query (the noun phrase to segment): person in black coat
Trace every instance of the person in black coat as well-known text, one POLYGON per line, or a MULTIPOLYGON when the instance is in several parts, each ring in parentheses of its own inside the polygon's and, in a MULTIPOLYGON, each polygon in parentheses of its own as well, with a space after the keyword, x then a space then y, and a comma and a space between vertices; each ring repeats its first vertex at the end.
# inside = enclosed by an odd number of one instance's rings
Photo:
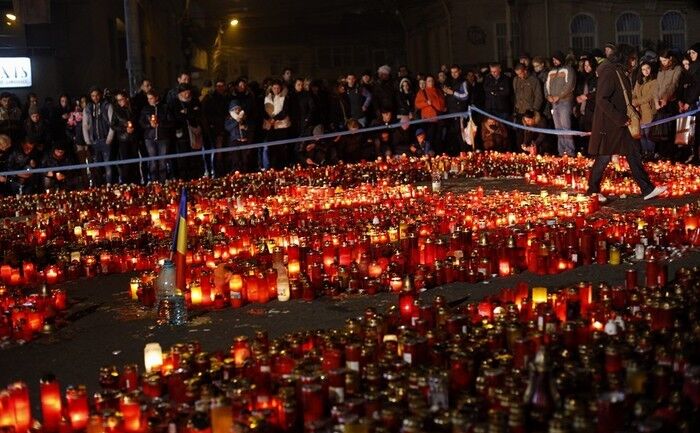
POLYGON ((498 63, 492 63, 489 67, 489 73, 484 79, 483 85, 485 97, 485 101, 484 110, 505 120, 510 119, 513 110, 512 99, 512 85, 509 78, 502 73, 501 65, 498 63))
POLYGON ((654 186, 642 164, 641 155, 641 145, 639 139, 633 138, 628 128, 630 120, 627 114, 627 108, 625 96, 631 101, 631 84, 625 77, 625 59, 626 47, 616 47, 608 56, 608 60, 603 62, 597 69, 598 77, 596 96, 596 109, 593 116, 592 130, 588 150, 590 155, 596 157, 591 169, 588 182, 588 194, 597 195, 600 202, 606 202, 607 198, 600 193, 600 185, 606 168, 614 155, 621 155, 626 156, 633 178, 640 188, 645 200, 653 198, 665 192, 667 188, 663 186, 654 186))
POLYGON ((72 185, 74 177, 74 172, 64 172, 59 168, 74 164, 75 162, 68 153, 64 141, 58 141, 53 144, 52 148, 45 156, 42 162, 42 166, 48 168, 52 168, 52 170, 44 174, 43 182, 43 186, 45 190, 54 189, 69 189, 72 185))
POLYGON ((329 132, 341 131, 345 129, 346 123, 350 116, 350 109, 351 111, 350 103, 344 84, 340 82, 335 84, 329 99, 330 110, 329 121, 329 132))
MULTIPOLYGON (((204 122, 199 99, 193 96, 193 88, 188 84, 179 84, 177 97, 169 108, 172 114, 174 134, 175 149, 178 154, 202 150, 204 142, 204 122)), ((177 158, 174 164, 177 170, 177 176, 182 179, 188 180, 200 177, 205 171, 204 156, 189 156, 177 158)))
POLYGON ((377 114, 377 118, 380 118, 382 110, 389 111, 393 113, 397 112, 396 102, 398 89, 391 77, 391 68, 387 65, 383 65, 377 70, 378 79, 373 88, 372 93, 372 100, 377 114))
MULTIPOLYGON (((118 91, 115 96, 116 102, 113 112, 111 123, 111 128, 115 131, 116 148, 119 160, 133 159, 138 157, 138 145, 136 137, 136 126, 139 122, 137 117, 131 107, 127 91, 118 91)), ((138 164, 120 164, 118 167, 119 177, 122 183, 137 183, 139 179, 138 172, 138 164)))
MULTIPOLYGON (((19 170, 34 169, 40 167, 41 155, 36 149, 36 144, 29 138, 25 138, 21 145, 10 153, 7 163, 7 168, 12 171, 19 170)), ((12 194, 31 194, 37 192, 37 175, 30 173, 22 173, 11 177, 8 184, 9 190, 12 194)))
POLYGON ((27 119, 25 121, 25 137, 29 139, 36 144, 37 151, 43 152, 45 147, 47 147, 51 140, 50 127, 47 121, 43 117, 36 106, 33 105, 29 107, 27 119))
MULTIPOLYGON (((230 101, 230 96, 227 92, 226 85, 223 80, 217 80, 215 83, 214 91, 207 94, 201 101, 203 114, 206 121, 207 130, 210 141, 207 147, 221 148, 224 144, 225 134, 224 123, 229 116, 227 114, 230 101)), ((205 159, 208 171, 222 174, 226 171, 224 157, 223 153, 208 155, 205 159)))
MULTIPOLYGON (((679 103, 679 112, 685 112, 691 110, 697 107, 700 96, 700 43, 696 43, 689 48, 688 53, 690 60, 689 68, 685 75, 683 90, 679 103)), ((696 115, 695 130, 693 143, 684 150, 685 154, 683 159, 687 163, 700 163, 700 155, 698 151, 700 142, 700 121, 698 121, 698 115, 696 115)))
MULTIPOLYGON (((9 169, 8 163, 9 157, 12 151, 12 142, 9 136, 4 134, 0 134, 0 171, 5 171, 9 169)), ((7 195, 9 191, 8 184, 8 180, 7 176, 0 176, 0 196, 7 195)))
POLYGON ((318 118, 317 107, 315 102, 309 91, 304 89, 304 79, 296 79, 294 83, 294 89, 288 93, 291 120, 295 136, 301 137, 310 135, 315 125, 318 125, 318 118))

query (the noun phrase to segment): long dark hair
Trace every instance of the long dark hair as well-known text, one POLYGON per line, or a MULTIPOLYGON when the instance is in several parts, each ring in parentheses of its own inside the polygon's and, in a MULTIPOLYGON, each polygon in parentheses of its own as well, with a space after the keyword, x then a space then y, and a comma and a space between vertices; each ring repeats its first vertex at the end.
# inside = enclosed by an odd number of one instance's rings
POLYGON ((663 70, 667 70, 674 69, 677 65, 678 67, 679 62, 675 52, 673 50, 669 49, 664 49, 658 54, 659 59, 663 57, 663 58, 667 58, 671 61, 668 67, 663 67, 663 65, 661 65, 661 69, 663 70))
POLYGON ((656 62, 644 61, 639 65, 639 72, 637 80, 637 83, 641 85, 648 81, 653 80, 657 78, 658 68, 656 62), (649 77, 645 78, 641 70, 644 65, 649 65, 651 72, 649 77))

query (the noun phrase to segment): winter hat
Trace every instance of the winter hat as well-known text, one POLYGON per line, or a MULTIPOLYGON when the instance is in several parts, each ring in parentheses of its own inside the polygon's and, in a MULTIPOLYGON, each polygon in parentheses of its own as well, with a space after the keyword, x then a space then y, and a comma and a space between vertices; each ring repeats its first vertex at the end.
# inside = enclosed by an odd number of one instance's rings
POLYGON ((561 64, 563 64, 566 57, 562 51, 557 51, 553 53, 551 57, 554 59, 558 60, 561 64))
POLYGON ((385 74, 389 75, 391 74, 391 70, 390 66, 386 65, 383 65, 379 67, 377 71, 380 74, 385 74))
POLYGON ((420 128, 416 130, 415 135, 417 138, 420 135, 425 135, 425 131, 422 129, 420 128))
POLYGON ((652 50, 646 50, 643 54, 640 60, 640 64, 642 62, 656 62, 658 59, 657 53, 652 50))
POLYGON ((241 107, 239 101, 234 99, 230 103, 228 109, 229 112, 234 111, 237 107, 241 107))
POLYGON ((607 42, 604 47, 605 48, 609 48, 613 50, 617 50, 617 45, 615 43, 611 42, 607 42))
POLYGON ((39 110, 37 106, 35 105, 31 105, 28 110, 28 115, 30 116, 35 114, 39 114, 39 110))
POLYGON ((689 51, 694 51, 699 54, 700 54, 700 43, 695 43, 695 44, 691 46, 688 50, 689 51))
POLYGON ((408 82, 410 86, 411 83, 410 79, 406 78, 402 78, 400 81, 399 86, 399 88, 402 92, 403 88, 403 84, 404 82, 408 82))

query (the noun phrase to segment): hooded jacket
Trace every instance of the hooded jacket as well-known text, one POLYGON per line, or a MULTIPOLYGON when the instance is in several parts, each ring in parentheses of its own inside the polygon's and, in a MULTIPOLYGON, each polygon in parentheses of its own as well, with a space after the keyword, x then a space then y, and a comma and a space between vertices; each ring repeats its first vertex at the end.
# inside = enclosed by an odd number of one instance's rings
POLYGON ((575 87, 576 77, 575 71, 570 66, 560 65, 549 70, 545 86, 545 97, 554 96, 559 97, 560 101, 568 101, 572 100, 575 87))

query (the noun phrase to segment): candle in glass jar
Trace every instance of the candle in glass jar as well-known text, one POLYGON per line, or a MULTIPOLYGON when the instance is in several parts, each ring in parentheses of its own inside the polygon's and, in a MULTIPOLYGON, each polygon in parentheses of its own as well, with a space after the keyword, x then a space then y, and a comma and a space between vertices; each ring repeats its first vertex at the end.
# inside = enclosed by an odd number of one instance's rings
POLYGON ((203 293, 201 285, 198 283, 193 283, 190 288, 190 299, 192 306, 198 306, 202 304, 203 300, 203 293))
POLYGON ((15 382, 8 387, 10 401, 14 414, 14 422, 15 432, 19 433, 23 433, 28 431, 32 421, 28 386, 23 382, 15 382))
POLYGON ((138 400, 127 395, 124 395, 119 402, 119 410, 121 411, 124 431, 131 433, 141 431, 141 409, 138 400))
POLYGON ((42 378, 40 382, 40 396, 44 431, 47 433, 53 433, 58 432, 62 414, 61 413, 62 407, 60 387, 58 382, 53 375, 47 375, 42 378))
POLYGON ((243 336, 239 336, 235 338, 234 343, 232 349, 232 356, 234 360, 236 368, 242 368, 246 361, 251 355, 250 346, 247 337, 243 336))
POLYGON ((288 264, 289 278, 293 279, 298 277, 300 272, 300 261, 297 259, 291 259, 290 257, 288 264))
POLYGON ((221 396, 212 403, 210 415, 211 417, 212 433, 231 433, 233 426, 233 412, 231 402, 221 396))
POLYGON ((45 273, 46 283, 50 285, 57 283, 58 279, 58 271, 56 267, 54 266, 50 266, 46 269, 45 273))
POLYGON ((83 385, 76 387, 68 387, 66 391, 66 397, 68 417, 71 423, 71 427, 74 432, 85 430, 89 415, 89 409, 86 389, 83 385))
POLYGON ((507 276, 511 274, 511 266, 510 261, 506 258, 503 258, 499 259, 499 276, 507 276))
POLYGON ((610 246, 608 263, 611 265, 620 265, 621 259, 621 254, 620 249, 617 245, 612 245, 610 246))
POLYGON ((532 290, 532 300, 534 305, 541 303, 543 303, 547 302, 547 288, 545 287, 533 287, 532 290))
POLYGON ((140 281, 139 277, 135 277, 130 279, 130 296, 131 300, 138 300, 138 292, 140 281))
POLYGON ((14 413, 9 392, 5 390, 0 390, 0 427, 11 427, 14 423, 14 413))
POLYGON ((159 371, 163 364, 163 356, 162 349, 159 343, 147 343, 144 349, 144 364, 146 372, 159 371))

